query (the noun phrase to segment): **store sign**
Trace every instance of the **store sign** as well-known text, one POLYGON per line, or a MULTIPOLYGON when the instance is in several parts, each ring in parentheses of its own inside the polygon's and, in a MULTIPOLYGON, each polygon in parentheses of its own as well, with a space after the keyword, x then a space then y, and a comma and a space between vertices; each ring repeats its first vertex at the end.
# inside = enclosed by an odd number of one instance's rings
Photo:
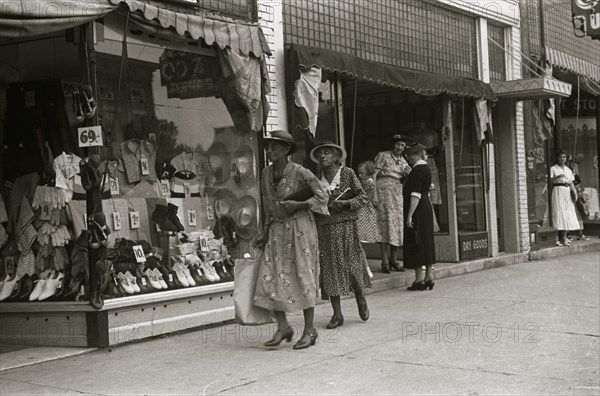
POLYGON ((78 128, 78 143, 80 148, 86 147, 103 146, 102 130, 100 126, 92 126, 90 127, 84 127, 78 128))
POLYGON ((479 233, 459 234, 459 250, 460 260, 472 260, 478 258, 489 257, 489 245, 487 232, 477 232, 479 233))
POLYGON ((167 87, 167 94, 168 98, 179 98, 181 99, 217 96, 218 92, 215 86, 215 82, 219 77, 221 73, 219 64, 216 58, 167 49, 162 54, 159 61, 160 69, 161 85, 167 87))
POLYGON ((572 8, 572 20, 576 35, 580 37, 589 36, 593 39, 600 40, 600 0, 571 0, 572 8))
POLYGON ((597 113, 598 104, 594 97, 580 97, 579 101, 577 97, 573 96, 573 97, 566 98, 561 100, 561 116, 566 117, 595 117, 597 113))

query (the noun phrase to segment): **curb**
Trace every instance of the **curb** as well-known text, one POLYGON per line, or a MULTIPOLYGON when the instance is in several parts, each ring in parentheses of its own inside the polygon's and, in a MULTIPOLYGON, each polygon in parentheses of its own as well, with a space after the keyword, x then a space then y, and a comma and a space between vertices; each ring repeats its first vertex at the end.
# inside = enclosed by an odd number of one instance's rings
POLYGON ((569 247, 554 247, 542 249, 537 251, 533 251, 529 252, 529 261, 539 261, 545 259, 568 256, 583 253, 593 252, 596 251, 600 251, 600 241, 586 241, 584 242, 576 242, 569 247))
POLYGON ((75 348, 75 349, 68 347, 32 347, 13 352, 8 352, 1 355, 2 360, 2 364, 0 364, 0 372, 16 369, 63 359, 87 354, 99 349, 97 348, 75 348))

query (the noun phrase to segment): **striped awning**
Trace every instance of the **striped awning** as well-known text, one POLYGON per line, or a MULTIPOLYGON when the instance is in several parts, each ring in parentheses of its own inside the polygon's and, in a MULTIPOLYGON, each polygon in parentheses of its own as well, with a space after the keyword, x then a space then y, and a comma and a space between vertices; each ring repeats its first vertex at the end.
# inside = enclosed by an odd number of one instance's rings
POLYGON ((271 53, 261 28, 256 24, 231 19, 215 15, 194 15, 181 13, 151 4, 149 0, 24 0, 4 1, 0 0, 0 39, 9 39, 36 36, 68 29, 103 17, 121 7, 126 7, 141 20, 165 29, 171 30, 181 36, 197 40, 202 39, 209 45, 215 44, 222 49, 229 47, 236 52, 245 55, 252 53, 257 57, 271 53))
POLYGON ((582 76, 585 76, 597 82, 600 82, 600 66, 580 59, 550 47, 545 47, 545 51, 547 59, 554 67, 557 67, 582 76))

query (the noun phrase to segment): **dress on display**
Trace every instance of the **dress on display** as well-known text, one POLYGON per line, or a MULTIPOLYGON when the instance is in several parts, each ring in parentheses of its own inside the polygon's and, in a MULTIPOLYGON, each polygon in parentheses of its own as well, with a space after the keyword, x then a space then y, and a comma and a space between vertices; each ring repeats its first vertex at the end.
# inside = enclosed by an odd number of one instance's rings
POLYGON ((266 221, 269 225, 268 240, 255 265, 259 266, 258 275, 253 302, 256 306, 275 311, 294 312, 313 307, 316 301, 317 293, 316 281, 318 277, 319 260, 317 231, 313 212, 327 215, 327 192, 323 190, 317 178, 307 169, 298 164, 290 162, 285 166, 281 180, 276 185, 273 180, 273 165, 266 167, 261 174, 261 185, 266 221), (310 209, 300 210, 289 216, 279 203, 284 197, 301 188, 309 184, 315 196, 308 200, 310 209))
MULTIPOLYGON (((554 185, 552 189, 552 212, 553 228, 563 231, 579 230, 579 227, 575 206, 571 196, 571 191, 568 185, 554 185)), ((564 184, 571 184, 574 180, 574 176, 571 170, 566 166, 553 165, 550 169, 550 177, 554 178, 561 175, 564 176, 564 184)))
POLYGON ((378 154, 375 159, 375 167, 379 172, 377 175, 377 192, 379 200, 379 204, 377 207, 379 230, 381 234, 381 242, 396 246, 402 246, 403 236, 403 206, 402 185, 401 181, 410 171, 410 167, 403 157, 397 158, 393 155, 391 151, 385 151, 378 154))
POLYGON ((435 256, 434 233, 433 211, 429 196, 429 191, 431 183, 431 174, 426 162, 421 160, 416 163, 408 177, 404 189, 404 214, 407 215, 410 207, 411 196, 416 196, 420 198, 418 205, 412 217, 413 227, 409 229, 405 223, 404 232, 404 268, 411 269, 418 268, 424 265, 430 265, 436 262, 435 256))
POLYGON ((352 291, 359 291, 372 285, 367 271, 366 256, 359 240, 357 220, 357 210, 367 204, 367 198, 361 185, 353 170, 342 166, 330 184, 323 176, 321 180, 322 185, 328 185, 330 193, 329 201, 334 200, 343 194, 347 189, 351 207, 341 212, 331 212, 329 216, 316 215, 319 240, 321 277, 320 282, 323 300, 327 300, 331 296, 340 296, 347 295, 352 291))

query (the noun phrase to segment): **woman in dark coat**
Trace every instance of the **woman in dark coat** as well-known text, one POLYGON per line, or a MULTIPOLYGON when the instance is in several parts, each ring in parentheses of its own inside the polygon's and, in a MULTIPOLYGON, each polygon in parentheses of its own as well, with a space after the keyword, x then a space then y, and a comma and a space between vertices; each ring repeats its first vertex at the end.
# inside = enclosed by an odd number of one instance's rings
POLYGON ((429 193, 431 182, 431 174, 426 161, 426 147, 420 144, 405 149, 404 153, 409 164, 412 168, 403 189, 404 212, 405 216, 404 227, 404 268, 415 269, 415 280, 408 290, 418 290, 433 289, 434 283, 432 276, 432 266, 435 262, 434 229, 432 206, 430 202, 429 193), (422 266, 426 266, 426 272, 424 280, 422 266))

